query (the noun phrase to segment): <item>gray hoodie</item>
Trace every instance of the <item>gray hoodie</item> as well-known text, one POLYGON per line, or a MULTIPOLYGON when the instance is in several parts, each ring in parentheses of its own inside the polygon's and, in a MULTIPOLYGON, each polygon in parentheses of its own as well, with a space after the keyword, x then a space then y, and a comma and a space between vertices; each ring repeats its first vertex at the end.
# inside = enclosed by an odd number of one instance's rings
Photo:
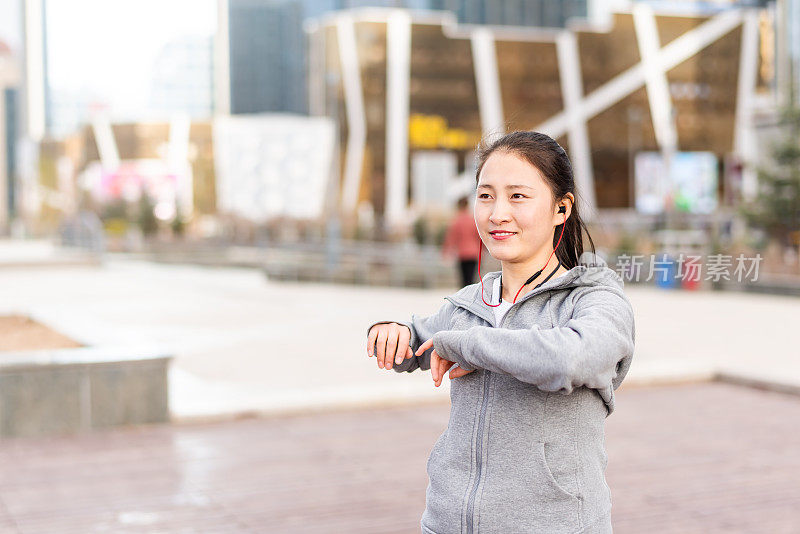
MULTIPOLYGON (((373 324, 396 322, 410 327, 412 351, 433 336, 433 350, 472 373, 451 381, 451 412, 447 428, 434 445, 427 463, 429 482, 426 493, 426 508, 420 521, 423 534, 535 533, 552 534, 610 532, 611 493, 604 476, 607 463, 604 435, 605 418, 614 411, 614 393, 628 372, 634 350, 634 314, 620 278, 599 256, 588 253, 581 258, 581 264, 520 297, 496 325, 494 311, 481 300, 481 283, 470 285, 449 296, 438 312, 428 317, 411 316, 411 321, 379 321, 373 324)), ((392 369, 399 372, 430 369, 430 349, 420 356, 413 356, 392 369)), ((499 296, 492 294, 500 270, 483 276, 485 301, 496 305, 499 296)))

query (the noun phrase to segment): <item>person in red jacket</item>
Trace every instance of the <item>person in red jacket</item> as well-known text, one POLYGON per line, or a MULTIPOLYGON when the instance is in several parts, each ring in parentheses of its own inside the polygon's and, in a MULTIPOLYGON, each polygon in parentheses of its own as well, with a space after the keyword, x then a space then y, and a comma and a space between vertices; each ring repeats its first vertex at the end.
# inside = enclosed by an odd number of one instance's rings
POLYGON ((473 214, 469 207, 469 201, 466 196, 458 200, 458 213, 448 228, 443 245, 443 257, 457 256, 461 277, 462 287, 475 283, 475 273, 480 249, 482 245, 473 214))

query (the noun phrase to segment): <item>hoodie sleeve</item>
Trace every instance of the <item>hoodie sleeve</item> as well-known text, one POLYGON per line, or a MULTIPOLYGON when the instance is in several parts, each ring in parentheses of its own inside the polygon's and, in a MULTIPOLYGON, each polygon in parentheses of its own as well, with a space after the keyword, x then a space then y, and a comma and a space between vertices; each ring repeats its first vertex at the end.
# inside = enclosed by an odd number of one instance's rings
POLYGON ((635 338, 634 315, 630 302, 620 289, 603 286, 594 286, 580 293, 575 299, 572 317, 564 326, 545 329, 535 326, 525 329, 515 329, 475 326, 463 331, 442 331, 434 335, 434 347, 441 356, 469 368, 481 368, 509 374, 521 381, 532 384, 545 391, 569 394, 573 389, 583 386, 602 390, 610 387, 617 388, 628 371, 633 355, 635 338))
MULTIPOLYGON (((379 321, 374 323, 367 328, 367 338, 371 329, 374 325, 394 322, 409 327, 411 334, 409 344, 414 353, 426 341, 433 337, 435 333, 450 329, 451 319, 456 308, 451 302, 445 301, 444 305, 435 313, 426 317, 422 317, 412 314, 411 321, 379 321)), ((419 356, 413 355, 398 365, 393 364, 392 369, 397 372, 411 372, 419 368, 423 370, 429 370, 431 353, 434 349, 432 347, 419 356)))

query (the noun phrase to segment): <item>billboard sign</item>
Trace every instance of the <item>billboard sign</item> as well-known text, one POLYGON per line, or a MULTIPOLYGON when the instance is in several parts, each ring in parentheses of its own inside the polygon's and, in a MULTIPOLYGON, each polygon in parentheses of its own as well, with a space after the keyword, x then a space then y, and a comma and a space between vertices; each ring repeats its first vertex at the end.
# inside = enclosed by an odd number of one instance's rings
POLYGON ((284 216, 300 219, 315 219, 323 214, 326 196, 333 168, 335 143, 335 128, 331 119, 324 117, 311 117, 282 114, 223 116, 215 119, 213 130, 218 211, 235 214, 254 222, 263 222, 271 217, 284 216))
POLYGON ((668 209, 694 213, 712 213, 718 206, 718 160, 713 152, 678 152, 673 155, 668 165, 660 152, 641 152, 636 155, 634 168, 635 176, 635 202, 637 211, 650 214, 660 213, 668 209))

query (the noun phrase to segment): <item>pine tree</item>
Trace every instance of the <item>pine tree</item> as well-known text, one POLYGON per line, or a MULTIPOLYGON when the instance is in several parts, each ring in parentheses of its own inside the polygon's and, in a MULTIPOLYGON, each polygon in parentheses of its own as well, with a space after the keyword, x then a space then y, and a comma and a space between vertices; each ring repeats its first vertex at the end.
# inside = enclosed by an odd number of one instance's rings
POLYGON ((757 166, 757 172, 759 185, 757 195, 753 200, 742 207, 741 213, 751 225, 762 229, 772 238, 785 247, 795 246, 800 238, 800 136, 800 109, 794 109, 783 113, 782 123, 788 127, 778 142, 773 145, 771 153, 772 159, 769 165, 757 166))

